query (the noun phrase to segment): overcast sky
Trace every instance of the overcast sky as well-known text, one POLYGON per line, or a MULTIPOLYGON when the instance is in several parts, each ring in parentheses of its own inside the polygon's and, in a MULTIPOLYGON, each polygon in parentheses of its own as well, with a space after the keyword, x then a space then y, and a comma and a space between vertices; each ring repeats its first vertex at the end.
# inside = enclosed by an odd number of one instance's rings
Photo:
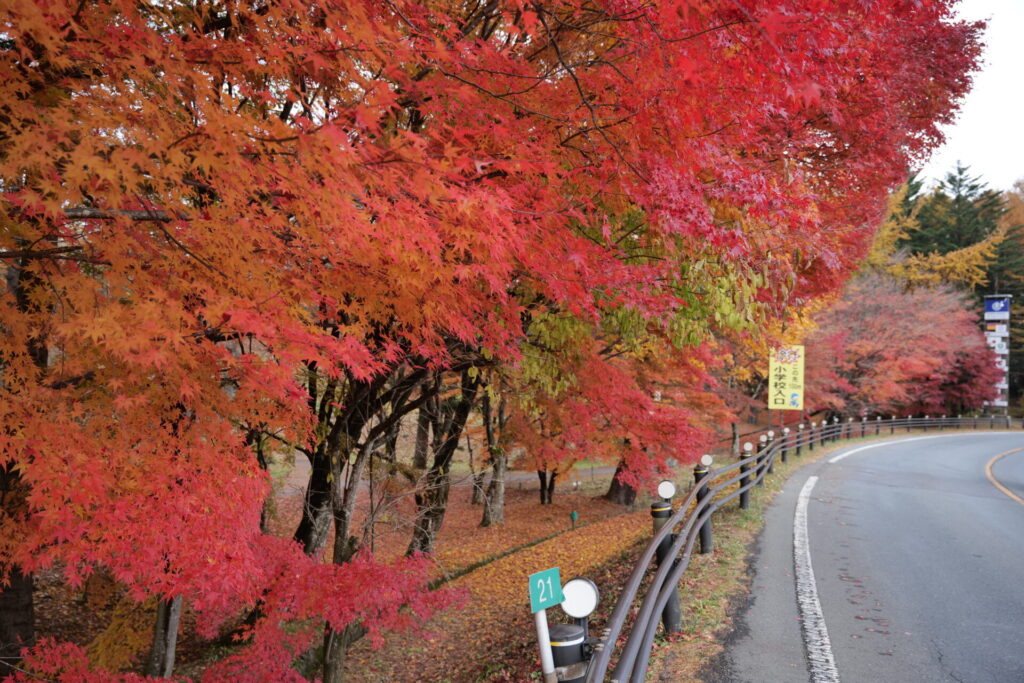
POLYGON ((984 19, 990 21, 984 37, 986 45, 981 72, 975 75, 974 86, 964 102, 957 123, 945 130, 947 143, 937 150, 923 170, 922 175, 933 181, 942 178, 960 160, 970 167, 972 175, 979 176, 993 189, 1008 190, 1017 179, 1024 179, 1024 0, 960 0, 960 15, 967 20, 984 19))

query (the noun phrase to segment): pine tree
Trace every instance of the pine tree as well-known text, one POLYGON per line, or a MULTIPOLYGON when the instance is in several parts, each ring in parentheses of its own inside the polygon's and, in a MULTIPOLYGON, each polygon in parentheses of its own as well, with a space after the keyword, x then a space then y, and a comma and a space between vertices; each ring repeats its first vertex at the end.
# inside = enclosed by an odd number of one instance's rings
POLYGON ((908 247, 914 253, 920 254, 937 252, 943 254, 981 242, 996 230, 1001 216, 1006 212, 1005 200, 999 192, 991 189, 977 176, 969 176, 969 167, 957 162, 955 169, 946 175, 933 192, 920 196, 922 182, 912 177, 905 202, 911 206, 916 205, 917 230, 910 233, 902 244, 908 247))

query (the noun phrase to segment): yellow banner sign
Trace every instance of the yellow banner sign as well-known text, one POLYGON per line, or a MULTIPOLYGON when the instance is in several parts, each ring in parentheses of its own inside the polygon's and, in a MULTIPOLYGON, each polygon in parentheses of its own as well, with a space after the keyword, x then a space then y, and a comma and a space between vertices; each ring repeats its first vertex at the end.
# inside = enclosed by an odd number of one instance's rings
POLYGON ((769 362, 768 408, 776 410, 803 410, 804 404, 804 346, 784 346, 771 352, 769 362))

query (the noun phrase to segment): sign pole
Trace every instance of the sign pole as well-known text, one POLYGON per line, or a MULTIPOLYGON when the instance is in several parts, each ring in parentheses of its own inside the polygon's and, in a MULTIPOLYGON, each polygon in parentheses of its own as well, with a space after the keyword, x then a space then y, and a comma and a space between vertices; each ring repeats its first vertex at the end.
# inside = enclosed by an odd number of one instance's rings
POLYGON ((549 632, 545 608, 534 613, 541 660, 541 665, 544 683, 557 683, 549 632))
POLYGON ((1009 374, 1008 370, 1010 337, 1010 314, 1012 296, 996 294, 984 296, 984 314, 986 342, 997 354, 996 365, 1000 374, 996 387, 999 396, 987 404, 993 414, 997 408, 1001 408, 1004 414, 1008 414, 1009 401, 1009 374))
POLYGON ((534 614, 544 683, 557 683, 551 641, 546 614, 546 608, 561 604, 565 599, 561 585, 559 567, 549 569, 529 575, 529 590, 531 610, 534 614))

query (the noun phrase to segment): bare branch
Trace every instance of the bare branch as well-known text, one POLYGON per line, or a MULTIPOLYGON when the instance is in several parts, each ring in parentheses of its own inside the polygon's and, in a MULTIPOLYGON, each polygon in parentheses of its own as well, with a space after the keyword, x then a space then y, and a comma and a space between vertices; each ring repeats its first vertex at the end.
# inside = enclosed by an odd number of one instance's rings
POLYGON ((64 213, 65 217, 71 220, 114 220, 120 217, 124 217, 136 221, 170 222, 174 220, 189 220, 188 215, 178 212, 173 213, 161 210, 109 210, 81 207, 68 208, 64 213))

